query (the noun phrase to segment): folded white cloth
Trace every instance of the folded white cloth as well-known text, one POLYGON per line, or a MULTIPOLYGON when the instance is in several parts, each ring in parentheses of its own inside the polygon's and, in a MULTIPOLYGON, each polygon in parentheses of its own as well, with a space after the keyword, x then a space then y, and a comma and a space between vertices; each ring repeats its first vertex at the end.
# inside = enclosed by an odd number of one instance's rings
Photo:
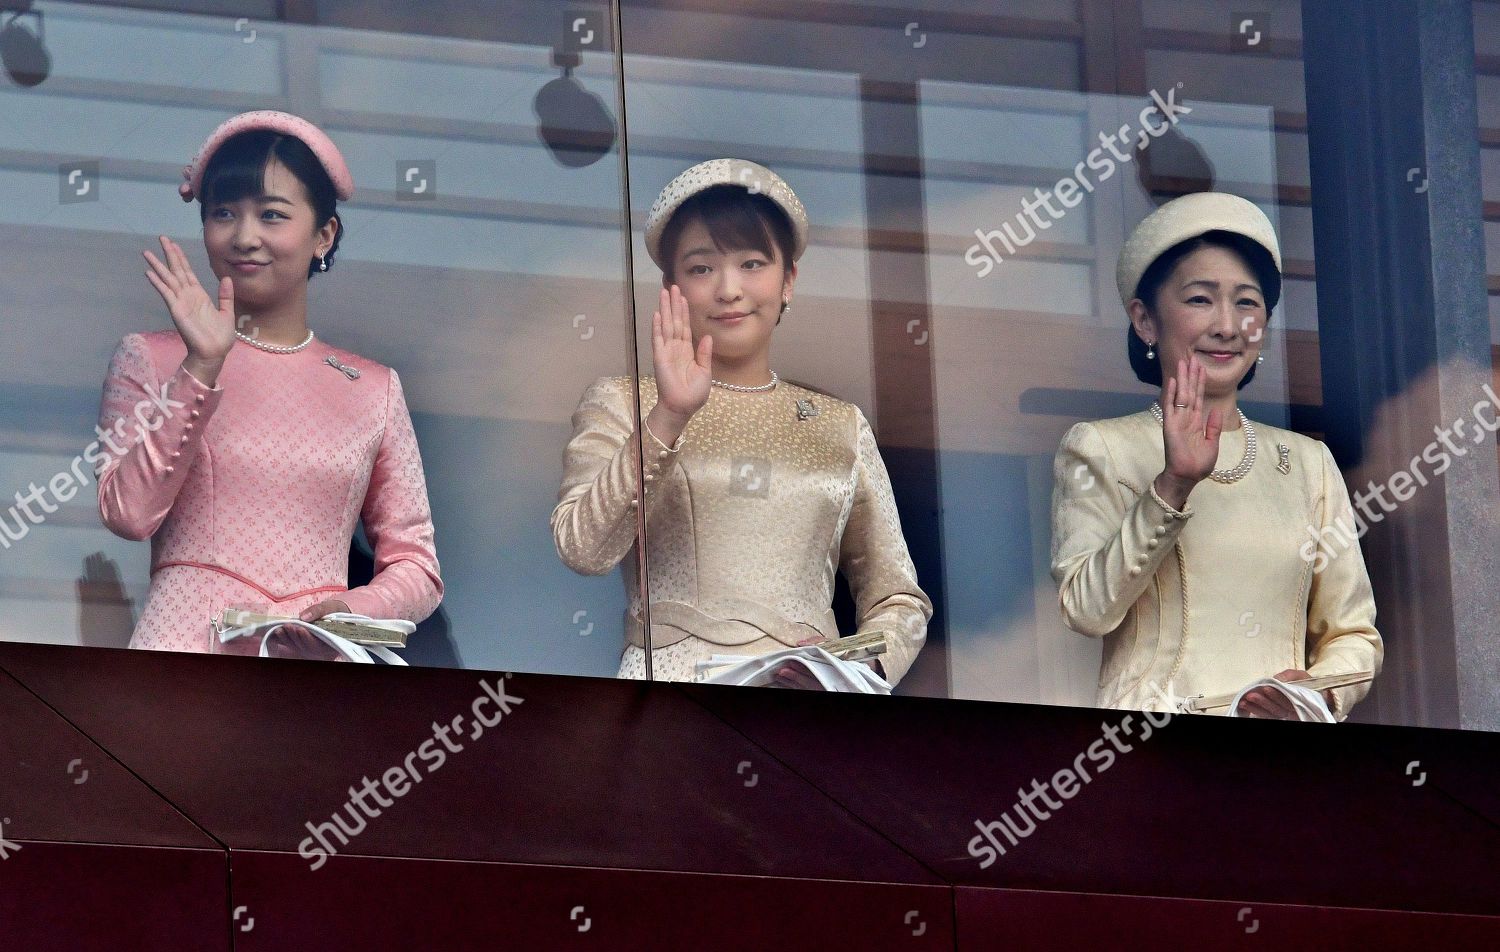
POLYGON ((863 663, 841 660, 817 645, 783 649, 759 656, 729 655, 714 655, 696 665, 702 683, 750 686, 767 686, 771 684, 773 672, 783 664, 789 663, 800 667, 814 677, 825 690, 837 692, 889 695, 892 689, 890 684, 863 663), (706 670, 718 667, 726 668, 711 676, 702 677, 706 670))
MULTIPOLYGON (((317 622, 271 620, 256 624, 219 630, 220 641, 226 643, 234 638, 261 636, 259 657, 269 657, 268 640, 278 628, 294 625, 308 630, 346 659, 358 663, 373 664, 376 657, 391 665, 408 666, 406 662, 388 648, 375 645, 362 646, 318 626, 317 622)), ((409 621, 397 619, 375 619, 359 614, 338 612, 328 614, 319 620, 354 622, 370 627, 385 629, 410 635, 416 631, 416 625, 409 621)))
POLYGON ((1320 692, 1300 686, 1295 682, 1282 682, 1272 678, 1264 678, 1247 685, 1238 692, 1231 703, 1227 714, 1232 717, 1243 716, 1238 711, 1241 700, 1250 691, 1260 687, 1268 687, 1281 691, 1295 707, 1298 721, 1311 722, 1336 723, 1336 719, 1330 710, 1320 692))

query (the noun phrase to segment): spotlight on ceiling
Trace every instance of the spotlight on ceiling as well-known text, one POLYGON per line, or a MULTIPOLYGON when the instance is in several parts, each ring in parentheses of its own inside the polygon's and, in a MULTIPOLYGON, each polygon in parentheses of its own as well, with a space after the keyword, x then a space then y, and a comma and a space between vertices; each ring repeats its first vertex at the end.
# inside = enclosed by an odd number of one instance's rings
POLYGON ((581 168, 594 164, 611 151, 617 138, 616 122, 602 99, 582 86, 573 75, 573 70, 580 65, 584 51, 609 52, 608 25, 598 13, 571 11, 563 19, 561 43, 552 49, 552 63, 562 70, 562 75, 547 82, 537 93, 532 105, 538 121, 539 137, 555 161, 566 167, 581 168))
POLYGON ((45 46, 45 35, 42 11, 31 11, 31 4, 28 0, 21 4, 19 10, 11 11, 9 19, 0 24, 0 63, 13 82, 22 87, 36 87, 50 76, 51 58, 45 46), (20 23, 21 17, 34 17, 36 22, 35 34, 20 23))
POLYGON ((560 164, 574 168, 586 167, 596 162, 613 148, 616 137, 615 122, 600 98, 582 87, 570 74, 545 83, 535 98, 534 109, 538 118, 540 138, 560 164))

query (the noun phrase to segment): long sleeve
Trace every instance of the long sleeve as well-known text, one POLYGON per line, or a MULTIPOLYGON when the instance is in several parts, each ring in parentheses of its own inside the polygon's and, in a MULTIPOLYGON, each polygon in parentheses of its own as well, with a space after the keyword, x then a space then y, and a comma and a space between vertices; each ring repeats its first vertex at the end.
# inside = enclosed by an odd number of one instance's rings
POLYGON ((137 542, 153 536, 169 514, 202 443, 204 431, 220 401, 223 389, 207 387, 181 367, 164 383, 159 380, 141 335, 131 334, 122 339, 111 360, 100 406, 98 451, 86 455, 96 466, 100 513, 105 526, 117 535, 137 542))
POLYGON ((431 615, 441 600, 443 589, 435 546, 434 530, 421 455, 398 374, 390 371, 385 427, 370 478, 361 516, 374 551, 375 574, 368 585, 357 587, 340 596, 353 612, 381 618, 398 618, 419 622, 431 615))
MULTIPOLYGON (((637 527, 637 445, 630 404, 631 390, 628 380, 604 378, 589 386, 573 415, 573 433, 564 454, 564 473, 551 524, 555 546, 562 561, 573 571, 587 575, 604 575, 621 562, 633 548, 637 527)), ((646 504, 648 516, 654 505, 653 484, 677 464, 685 433, 669 448, 652 437, 648 439, 646 504)))
POLYGON ((1149 485, 1129 507, 1122 503, 1116 483, 1116 471, 1107 446, 1093 425, 1079 422, 1068 430, 1054 459, 1052 574, 1058 585, 1062 617, 1070 629, 1098 638, 1115 630, 1147 588, 1163 558, 1170 553, 1192 513, 1191 506, 1180 512, 1167 507, 1149 485))
MULTIPOLYGON (((1313 572, 1309 594, 1307 622, 1307 670, 1312 677, 1367 670, 1379 673, 1383 660, 1383 642, 1374 625, 1375 609, 1372 588, 1358 542, 1328 559, 1319 571, 1313 572)), ((1344 481, 1326 446, 1322 446, 1323 493, 1320 511, 1320 528, 1332 527, 1336 521, 1343 526, 1355 527, 1355 519, 1344 481)), ((1363 699, 1371 688, 1369 683, 1334 690, 1336 714, 1341 721, 1353 705, 1363 699)))
POLYGON ((878 656, 887 681, 894 685, 905 675, 925 641, 927 624, 932 614, 932 604, 920 587, 901 528, 888 474, 867 421, 859 414, 856 483, 852 506, 840 545, 840 570, 845 574, 855 600, 858 622, 857 634, 884 632, 887 636, 887 651, 878 656))

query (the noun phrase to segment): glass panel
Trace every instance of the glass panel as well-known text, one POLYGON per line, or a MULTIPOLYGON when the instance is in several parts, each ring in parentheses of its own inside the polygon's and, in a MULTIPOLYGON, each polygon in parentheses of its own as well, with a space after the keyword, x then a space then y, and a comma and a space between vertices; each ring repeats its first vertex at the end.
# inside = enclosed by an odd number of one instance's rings
MULTIPOLYGON (((653 367, 648 317, 657 309, 663 275, 643 245, 644 216, 668 181, 692 165, 713 158, 751 156, 770 163, 765 147, 787 126, 820 129, 817 149, 798 149, 800 160, 776 162, 777 171, 791 180, 800 199, 819 211, 817 230, 799 264, 794 305, 776 331, 772 367, 783 380, 778 393, 748 394, 712 387, 707 405, 683 437, 689 442, 677 467, 663 476, 646 534, 651 560, 653 633, 658 641, 707 624, 727 633, 718 653, 758 652, 777 642, 759 639, 740 645, 770 623, 760 616, 769 608, 777 618, 803 620, 791 606, 803 604, 803 588, 821 583, 815 564, 782 570, 765 561, 772 549, 803 548, 810 553, 828 544, 777 520, 787 479, 784 454, 757 440, 740 440, 710 424, 726 406, 740 411, 772 402, 791 415, 790 380, 806 383, 870 407, 871 334, 862 245, 866 231, 860 164, 860 113, 854 77, 731 63, 703 64, 673 57, 631 54, 625 60, 627 112, 631 147, 631 203, 638 227, 633 231, 639 365, 653 367), (703 457, 725 439, 726 453, 703 457), (684 535, 686 521, 705 532, 684 535), (832 345, 841 358, 829 360, 832 345)), ((704 643, 692 637, 654 650, 653 676, 677 681, 695 677, 694 663, 707 657, 704 643)), ((736 333, 719 338, 718 368, 734 352, 736 333)), ((705 284, 689 274, 677 273, 673 279, 689 291, 705 284)), ((776 633, 799 632, 803 638, 817 633, 788 623, 776 633)), ((747 306, 724 298, 711 311, 747 306)), ((656 402, 647 392, 640 410, 646 415, 656 402)), ((755 386, 769 378, 753 375, 740 383, 755 386)), ((623 34, 631 36, 634 19, 628 16, 623 34)), ((780 292, 780 281, 771 292, 770 308, 780 292)), ((778 425, 789 432, 790 418, 778 425)))
MULTIPOLYGON (((854 4, 792 10, 783 4, 686 5, 634 0, 622 8, 637 310, 654 310, 662 277, 643 252, 645 217, 663 184, 696 162, 726 156, 764 163, 789 181, 808 210, 810 243, 797 272, 792 316, 772 333, 771 368, 856 405, 874 428, 917 577, 935 605, 925 647, 897 689, 904 693, 1077 704, 1094 702, 1100 644, 1064 628, 1050 571, 1052 464, 1061 437, 1073 422, 1139 411, 1151 397, 1120 354, 1125 318, 1114 285, 1114 264, 1125 235, 1156 206, 1184 192, 1216 188, 1251 198, 1281 233, 1286 279, 1262 366, 1243 396, 1247 413, 1274 427, 1312 419, 1322 403, 1304 87, 1300 67, 1300 4, 1274 1, 1255 14, 1270 48, 1234 56, 1232 11, 1220 3, 1028 6, 999 16, 983 5, 922 3, 901 23, 854 4), (1065 210, 1026 229, 1025 207, 1069 177, 1077 180, 1065 210), (1143 132, 1146 110, 1162 100, 1181 103, 1180 122, 1158 136, 1143 132), (1132 154, 1109 158, 1102 138, 1124 127, 1132 154), (1134 87, 1129 97, 1085 93, 1134 87)), ((647 547, 659 556, 650 582, 670 678, 695 676, 681 662, 716 652, 776 648, 760 635, 786 621, 842 635, 869 625, 871 612, 823 586, 828 572, 856 563, 846 545, 759 546, 818 503, 777 491, 807 474, 772 467, 764 528, 745 516, 755 504, 729 498, 755 444, 706 409, 699 455, 683 450, 675 519, 653 518, 647 547), (807 580, 799 604, 775 583, 782 575, 807 580)), ((640 336, 638 361, 650 365, 651 342, 640 336)))
MULTIPOLYGON (((341 210, 347 229, 334 269, 309 283, 309 323, 322 340, 398 371, 423 460, 445 595, 404 653, 411 663, 601 675, 616 672, 619 584, 570 572, 558 559, 547 524, 557 497, 571 408, 588 380, 628 371, 630 331, 624 297, 622 174, 617 151, 552 152, 537 133, 543 119, 566 135, 589 97, 612 122, 618 95, 609 51, 586 52, 567 76, 573 99, 537 110, 540 90, 565 76, 554 60, 567 27, 559 10, 516 4, 501 27, 459 4, 425 10, 423 30, 377 33, 375 16, 333 3, 323 13, 341 27, 294 25, 234 15, 206 16, 42 2, 52 74, 36 88, 0 87, 0 231, 6 251, 0 305, 9 317, 0 368, 0 485, 24 491, 68 470, 92 439, 106 365, 122 336, 172 326, 161 300, 142 275, 140 253, 164 233, 182 244, 202 281, 211 281, 197 210, 175 196, 181 168, 219 121, 243 110, 284 109, 317 120, 342 150, 359 187, 341 210)), ((152 551, 104 529, 91 480, 33 526, 11 513, 0 574, 0 638, 123 646, 147 603, 152 551)), ((369 539, 360 534, 351 569, 354 584, 370 577, 369 539)), ((242 541, 226 528, 213 540, 227 569, 242 541)), ((207 647, 206 610, 191 623, 193 648, 207 647)), ((329 447, 292 444, 286 453, 326 453, 329 447)), ((278 408, 267 405, 263 425, 277 426, 278 408)), ((214 438, 233 444, 234 435, 221 426, 214 438)), ((217 469, 231 483, 246 476, 217 469)))
MULTIPOLYGON (((1500 351, 1500 58, 1500 6, 1478 3, 1473 6, 1474 30, 1478 71, 1476 85, 1481 164, 1481 189, 1483 204, 1488 300, 1491 327, 1492 359, 1491 373, 1495 388, 1500 391, 1500 365, 1494 358, 1500 351)), ((1497 464, 1500 464, 1500 444, 1496 444, 1497 464)))
MULTIPOLYGON (((894 24, 887 13, 845 3, 790 11, 783 4, 669 8, 650 2, 624 2, 622 31, 639 328, 656 307, 663 276, 644 250, 646 216, 664 186, 691 165, 717 158, 745 159, 768 167, 785 180, 808 211, 807 252, 798 260, 791 309, 771 334, 769 367, 782 383, 765 395, 713 389, 662 492, 647 541, 660 678, 694 678, 693 662, 715 654, 761 653, 814 637, 883 630, 903 692, 948 695, 930 313, 933 302, 968 307, 978 282, 953 280, 938 268, 962 269, 961 247, 926 227, 923 201, 939 215, 1003 201, 971 173, 944 174, 990 147, 997 127, 1036 163, 1066 135, 1067 117, 1037 123, 1026 137, 999 123, 981 127, 956 116, 950 126, 931 132, 916 104, 919 77, 978 74, 990 83, 1071 84, 1081 70, 1075 4, 1031 3, 998 14, 983 3, 924 3, 894 24), (912 665, 910 631, 921 631, 922 598, 933 598, 940 616, 912 665), (902 535, 885 531, 881 512, 899 511, 902 535), (949 153, 923 153, 920 141, 942 143, 949 153), (861 417, 877 447, 860 445, 861 417)), ((1085 309, 1090 295, 1074 261, 1053 266, 1085 309)), ((708 291, 694 317, 706 328, 715 308, 729 307, 708 291)), ((716 336, 719 353, 739 346, 733 329, 716 336)), ((641 367, 652 362, 651 342, 637 339, 641 367)))
MULTIPOLYGON (((1133 225, 1173 194, 1154 194, 1143 185, 1143 160, 1163 183, 1203 177, 1203 185, 1260 198, 1262 207, 1275 223, 1275 144, 1269 108, 1192 101, 1191 111, 1157 138, 1149 130, 1167 128, 1152 97, 1117 97, 929 81, 921 86, 927 225, 933 306, 931 347, 938 372, 937 408, 952 697, 1091 705, 1100 664, 1100 640, 1080 637, 1064 625, 1050 568, 1053 459, 1063 434, 1076 422, 1137 412, 1153 397, 1131 372, 1123 347, 1128 323, 1115 287, 1115 262, 1133 225)), ((1248 412, 1258 420, 1285 427, 1288 386, 1284 335, 1273 334, 1254 382, 1242 393, 1248 412)), ((1298 295, 1288 294, 1273 319, 1279 327, 1302 327, 1298 295)))
MULTIPOLYGON (((420 449, 446 593, 405 654, 414 663, 606 675, 641 674, 625 643, 644 620, 634 568, 649 548, 660 677, 689 678, 707 653, 758 651, 810 636, 878 630, 904 645, 930 597, 926 644, 912 660, 889 653, 902 694, 1092 704, 1100 646, 1063 626, 1050 569, 1052 457, 1071 423, 1133 412, 1150 396, 1119 353, 1124 320, 1112 278, 1120 243, 1139 219, 1171 196, 1212 186, 1252 198, 1279 230, 1286 277, 1264 363, 1243 396, 1249 415, 1270 425, 1314 427, 1324 406, 1299 1, 1265 0, 1253 16, 1268 46, 1236 53, 1238 9, 1224 0, 1125 4, 925 0, 902 10, 852 3, 622 1, 619 5, 452 0, 376 7, 350 0, 203 2, 36 3, 19 28, 45 23, 46 75, 9 60, 0 98, 0 300, 9 345, 0 357, 0 494, 16 498, 0 512, 0 638, 123 646, 149 606, 153 553, 102 527, 88 461, 105 369, 124 335, 171 326, 137 256, 162 233, 182 242, 201 279, 209 277, 201 224, 173 195, 183 165, 217 122, 246 109, 283 109, 313 118, 339 143, 358 184, 334 270, 310 282, 309 309, 318 338, 398 371, 420 449), (633 382, 653 365, 650 319, 664 281, 644 242, 648 214, 664 184, 693 164, 723 156, 756 161, 784 177, 808 211, 808 243, 769 352, 778 411, 696 416, 679 459, 639 451, 629 435, 656 399, 633 382), (584 484, 564 466, 590 457, 609 485, 586 518, 565 504, 564 559, 549 528, 560 494, 584 484), (1164 135, 1140 138, 1152 90, 1191 108, 1164 135), (902 536, 877 553, 848 534, 894 506, 902 536), (644 544, 636 536, 642 474, 658 477, 644 544), (1130 157, 1110 157, 1101 138, 1124 127, 1130 157), (1078 183, 1058 213, 1038 200, 1078 183), (626 48, 616 65, 614 13, 626 48)), ((1500 83, 1492 4, 1474 5, 1486 247, 1500 248, 1500 83)), ((371 575, 370 537, 357 533, 347 579, 340 563, 321 575, 360 586, 371 575)), ((725 330, 714 374, 754 385, 734 364, 734 335, 725 330)), ((706 407, 750 406, 756 395, 714 387, 706 407)), ((209 557, 231 568, 243 540, 226 531, 209 557)), ((301 419, 292 401, 263 417, 294 432, 301 419)), ((1500 278, 1490 277, 1493 341, 1500 347, 1500 278)))

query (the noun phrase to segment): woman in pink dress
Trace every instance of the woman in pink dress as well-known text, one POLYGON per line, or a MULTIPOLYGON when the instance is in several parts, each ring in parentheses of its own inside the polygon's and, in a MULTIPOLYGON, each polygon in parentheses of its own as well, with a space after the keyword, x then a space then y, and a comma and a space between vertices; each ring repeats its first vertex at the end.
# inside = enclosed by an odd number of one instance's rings
MULTIPOLYGON (((226 608, 251 608, 312 621, 336 611, 421 622, 436 609, 443 592, 423 468, 400 380, 394 370, 317 340, 306 320, 310 276, 331 268, 343 229, 336 202, 352 197, 352 178, 336 146, 315 126, 288 113, 244 113, 219 126, 184 172, 183 200, 199 199, 205 250, 218 283, 216 295, 201 287, 182 248, 163 235, 160 258, 146 250, 147 278, 166 304, 176 329, 127 335, 113 355, 103 393, 99 424, 106 455, 98 465, 99 508, 105 525, 118 536, 152 543, 151 586, 130 647, 203 652, 256 653, 259 638, 216 645, 209 619, 226 608), (348 551, 360 520, 375 551, 375 576, 368 585, 348 589, 348 551)), ((295 654, 330 656, 306 631, 284 628, 295 654)))

